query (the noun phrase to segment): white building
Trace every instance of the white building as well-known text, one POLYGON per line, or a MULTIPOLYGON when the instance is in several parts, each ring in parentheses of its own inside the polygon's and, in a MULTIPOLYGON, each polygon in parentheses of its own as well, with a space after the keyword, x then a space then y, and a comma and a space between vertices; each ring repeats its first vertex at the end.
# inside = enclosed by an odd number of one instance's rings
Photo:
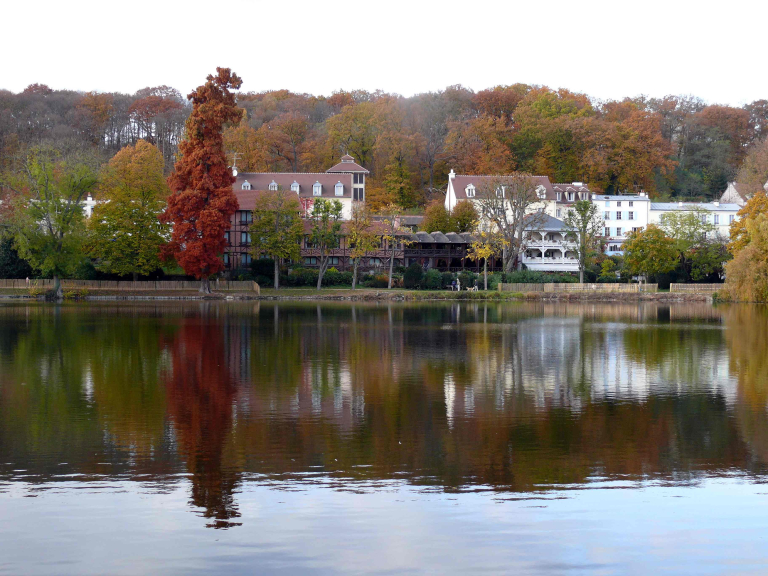
POLYGON ((522 256, 522 261, 530 270, 545 271, 578 272, 578 257, 574 243, 566 239, 567 232, 564 222, 543 212, 540 217, 534 217, 530 220, 535 223, 525 232, 525 249, 522 256))
POLYGON ((599 210, 598 214, 604 219, 604 236, 606 240, 606 253, 611 254, 620 254, 623 250, 623 244, 630 232, 642 229, 649 223, 650 200, 644 192, 636 195, 606 195, 592 194, 592 202, 598 206, 599 210))
POLYGON ((709 203, 683 202, 671 203, 662 203, 652 202, 650 207, 649 222, 658 226, 662 226, 665 215, 674 212, 699 210, 702 211, 702 218, 705 218, 707 223, 711 224, 715 227, 714 235, 728 238, 730 234, 730 224, 736 220, 740 206, 735 203, 723 203, 717 201, 709 203))

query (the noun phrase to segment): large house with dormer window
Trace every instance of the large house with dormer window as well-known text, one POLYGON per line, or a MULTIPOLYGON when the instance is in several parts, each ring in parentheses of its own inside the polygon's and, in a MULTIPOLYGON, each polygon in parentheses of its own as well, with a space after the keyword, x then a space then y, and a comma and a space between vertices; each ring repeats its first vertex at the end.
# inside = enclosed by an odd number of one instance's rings
POLYGON ((305 215, 311 213, 315 201, 319 199, 337 200, 341 203, 343 219, 351 219, 353 202, 365 202, 365 181, 369 171, 355 162, 352 156, 344 155, 339 163, 322 173, 239 173, 236 169, 232 170, 237 182, 232 186, 239 203, 239 209, 233 217, 230 230, 226 232, 227 248, 224 255, 225 266, 230 270, 246 268, 251 262, 250 248, 251 242, 249 228, 253 219, 252 214, 258 194, 265 192, 283 190, 296 193, 305 215))

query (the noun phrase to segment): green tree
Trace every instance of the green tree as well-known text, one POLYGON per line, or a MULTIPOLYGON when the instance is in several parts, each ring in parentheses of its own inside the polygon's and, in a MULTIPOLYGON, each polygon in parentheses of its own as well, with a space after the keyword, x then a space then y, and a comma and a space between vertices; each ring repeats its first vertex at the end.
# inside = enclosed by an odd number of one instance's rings
POLYGON ((352 290, 356 289, 359 265, 360 261, 365 255, 379 247, 381 240, 380 236, 373 228, 369 212, 364 203, 354 203, 352 210, 352 217, 349 223, 349 227, 348 240, 350 248, 350 256, 353 261, 353 269, 352 290))
POLYGON ((630 232, 624 246, 624 264, 630 274, 648 277, 652 277, 672 271, 676 266, 678 258, 678 252, 674 240, 666 235, 663 230, 650 223, 644 230, 630 232))
POLYGON ((303 233, 303 222, 300 216, 301 207, 295 193, 280 190, 276 192, 262 193, 257 197, 253 211, 253 222, 250 228, 252 242, 251 253, 257 257, 263 254, 271 256, 274 261, 274 288, 279 289, 279 265, 281 259, 298 259, 300 255, 300 244, 303 233))
POLYGON ((21 279, 29 277, 33 272, 29 263, 19 257, 18 253, 13 243, 13 239, 10 235, 0 238, 0 278, 9 279, 21 279))
POLYGON ((89 252, 97 261, 97 268, 106 272, 122 275, 132 274, 135 281, 139 275, 147 275, 161 267, 159 255, 160 248, 170 237, 170 226, 161 223, 158 218, 165 208, 165 199, 169 192, 163 173, 164 161, 162 154, 154 145, 140 139, 135 146, 128 145, 112 158, 102 173, 100 187, 100 199, 88 224, 90 229, 89 252))
POLYGON ((312 229, 310 237, 311 244, 320 252, 319 261, 320 265, 316 289, 320 290, 323 276, 327 270, 332 250, 338 248, 341 234, 342 204, 337 200, 318 199, 314 204, 310 218, 312 223, 312 229))
POLYGON ((567 240, 574 243, 579 263, 579 282, 584 283, 584 272, 596 254, 603 227, 603 220, 599 217, 597 205, 588 200, 579 200, 574 205, 572 209, 568 211, 563 221, 565 226, 565 236, 567 240))
POLYGON ((451 218, 442 201, 438 200, 427 206, 424 216, 420 226, 421 230, 429 233, 437 231, 446 232, 452 231, 452 227, 451 218))
POLYGON ((53 292, 58 299, 62 297, 61 278, 72 273, 84 257, 84 242, 86 235, 85 217, 82 202, 96 188, 97 178, 93 157, 78 154, 65 158, 53 150, 38 148, 29 153, 25 163, 22 188, 17 189, 13 210, 13 230, 19 255, 44 275, 51 275, 54 281, 53 292))
POLYGON ((474 232, 477 226, 479 218, 477 211, 472 202, 464 200, 458 202, 451 212, 450 216, 451 224, 451 231, 459 233, 469 233, 474 232))
POLYGON ((661 227, 667 235, 674 240, 678 252, 678 256, 681 267, 687 279, 692 277, 692 259, 694 252, 704 249, 708 245, 708 241, 717 229, 709 220, 709 211, 701 208, 695 208, 689 211, 675 211, 664 214, 661 223, 661 227))

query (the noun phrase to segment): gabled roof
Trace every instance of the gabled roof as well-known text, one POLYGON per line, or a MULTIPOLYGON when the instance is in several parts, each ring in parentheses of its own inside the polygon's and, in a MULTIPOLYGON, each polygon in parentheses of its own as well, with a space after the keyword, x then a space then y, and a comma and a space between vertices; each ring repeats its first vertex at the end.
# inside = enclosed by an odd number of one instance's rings
POLYGON ((341 162, 335 165, 326 171, 328 173, 361 173, 368 174, 370 171, 355 163, 353 156, 345 155, 341 157, 341 162))
POLYGON ((332 173, 239 173, 233 186, 233 190, 239 201, 242 210, 252 209, 256 197, 253 193, 257 191, 269 191, 269 186, 274 182, 283 190, 290 191, 294 182, 299 184, 299 198, 319 198, 313 195, 313 186, 318 181, 322 186, 322 198, 329 199, 350 199, 352 195, 352 187, 353 179, 352 174, 332 173), (343 196, 335 196, 335 185, 340 182, 344 185, 343 196), (251 190, 243 190, 242 186, 246 182, 251 185, 251 190))
MULTIPOLYGON (((470 184, 474 185, 477 190, 475 198, 478 195, 483 184, 489 184, 496 180, 512 176, 510 175, 457 175, 452 179, 452 183, 456 199, 458 201, 467 199, 466 189, 470 184)), ((552 185, 547 176, 532 176, 537 185, 543 186, 545 190, 545 197, 541 200, 555 200, 556 196, 553 189, 552 185)))

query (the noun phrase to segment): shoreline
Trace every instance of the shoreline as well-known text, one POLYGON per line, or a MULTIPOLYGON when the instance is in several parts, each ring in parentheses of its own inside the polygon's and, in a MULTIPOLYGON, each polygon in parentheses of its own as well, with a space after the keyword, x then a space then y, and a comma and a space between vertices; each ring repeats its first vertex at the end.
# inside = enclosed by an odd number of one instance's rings
MULTIPOLYGON (((325 289, 320 292, 310 289, 267 289, 268 293, 257 294, 246 292, 215 293, 206 295, 191 291, 156 293, 113 293, 91 294, 63 300, 67 302, 112 301, 220 301, 224 302, 239 301, 331 301, 434 302, 454 301, 459 302, 521 302, 525 301, 562 302, 646 302, 679 303, 690 302, 713 303, 713 296, 709 294, 684 293, 590 292, 507 292, 489 291, 470 292, 370 289, 325 289)), ((45 301, 45 297, 36 295, 0 293, 0 301, 45 301)))

